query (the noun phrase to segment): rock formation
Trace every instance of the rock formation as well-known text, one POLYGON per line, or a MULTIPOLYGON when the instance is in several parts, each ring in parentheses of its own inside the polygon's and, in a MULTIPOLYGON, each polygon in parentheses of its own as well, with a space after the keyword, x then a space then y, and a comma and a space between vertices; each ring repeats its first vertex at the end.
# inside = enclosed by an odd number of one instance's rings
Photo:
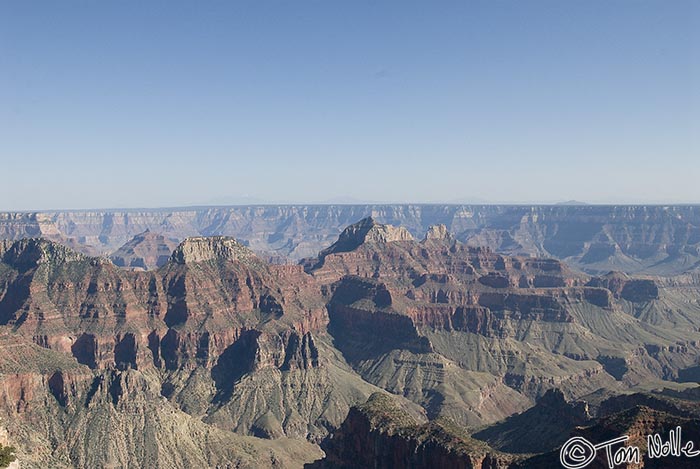
POLYGON ((425 236, 424 241, 432 241, 449 242, 454 240, 454 237, 447 229, 446 225, 442 224, 429 226, 425 236))
MULTIPOLYGON (((619 407, 615 413, 590 416, 586 401, 566 402, 559 391, 550 391, 531 409, 472 435, 449 420, 440 419, 427 423, 419 422, 410 416, 386 395, 375 394, 364 404, 352 408, 340 428, 321 445, 326 454, 323 458, 305 466, 310 469, 315 468, 405 467, 416 468, 431 467, 513 469, 535 469, 561 467, 560 452, 563 444, 571 437, 582 437, 595 444, 622 436, 629 436, 626 446, 634 445, 640 449, 640 464, 617 466, 655 468, 677 467, 682 469, 698 467, 695 457, 670 454, 663 457, 650 457, 649 436, 660 435, 660 445, 669 440, 670 432, 681 428, 681 446, 693 441, 693 450, 700 435, 700 401, 674 398, 672 404, 669 398, 662 395, 638 394, 634 400, 617 399, 615 405, 619 407), (645 400, 648 405, 635 405, 635 401, 645 400), (488 444, 500 446, 496 450, 488 444)), ((601 449, 587 467, 602 468, 609 467, 605 451, 601 449)))
POLYGON ((109 256, 113 263, 118 266, 147 270, 158 268, 166 264, 173 251, 178 245, 176 240, 169 239, 160 234, 146 230, 145 232, 138 234, 109 256))
POLYGON ((342 426, 323 447, 326 454, 325 458, 313 464, 306 465, 307 468, 337 468, 400 467, 420 469, 424 468, 487 469, 507 469, 517 458, 491 450, 488 446, 469 437, 462 428, 447 420, 420 424, 385 395, 373 394, 367 402, 351 409, 342 426))
MULTIPOLYGON (((178 466, 252 465, 263 458, 266 466, 300 465, 320 457, 319 442, 336 441, 328 456, 342 462, 346 449, 376 443, 392 450, 367 454, 368 462, 411 457, 418 468, 434 458, 454 467, 503 467, 528 460, 499 453, 529 442, 486 438, 498 451, 464 433, 502 421, 503 428, 523 428, 522 419, 580 425, 581 408, 566 403, 602 390, 615 395, 648 385, 674 381, 676 387, 692 378, 700 348, 700 278, 691 274, 673 279, 642 278, 616 273, 591 278, 556 259, 505 254, 457 241, 443 227, 432 228, 426 240, 415 241, 408 231, 366 218, 346 228, 330 247, 296 265, 271 265, 256 255, 246 243, 224 236, 184 238, 162 267, 145 271, 118 267, 107 258, 86 256, 51 240, 32 238, 0 243, 0 419, 23 467, 178 466), (413 420, 385 426, 375 407, 399 408, 413 420)), ((144 240, 161 240, 157 235, 143 234, 144 240)), ((598 408, 620 411, 610 402, 598 408)))
POLYGON ((667 275, 697 270, 700 265, 700 206, 584 206, 562 205, 518 206, 480 205, 405 205, 325 205, 243 206, 145 210, 45 212, 31 213, 0 213, 0 239, 18 239, 30 237, 42 237, 63 243, 93 256, 112 253, 135 236, 147 230, 181 241, 187 237, 223 235, 245 241, 253 251, 279 254, 296 260, 312 256, 335 241, 344 227, 368 216, 381 223, 404 227, 417 239, 423 238, 430 226, 443 224, 459 240, 473 246, 488 247, 503 254, 558 258, 581 270, 597 275, 612 271, 667 275))

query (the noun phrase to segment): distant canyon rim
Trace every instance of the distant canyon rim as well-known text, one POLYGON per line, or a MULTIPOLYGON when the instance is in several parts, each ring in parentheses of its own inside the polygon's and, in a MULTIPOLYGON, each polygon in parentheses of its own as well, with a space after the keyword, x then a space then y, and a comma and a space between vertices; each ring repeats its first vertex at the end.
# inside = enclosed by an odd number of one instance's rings
MULTIPOLYGON (((505 254, 553 257, 565 261, 575 269, 594 274, 614 270, 628 273, 670 275, 691 271, 700 267, 700 205, 451 205, 443 204, 429 205, 396 204, 391 205, 264 205, 162 209, 52 211, 48 212, 0 212, 0 239, 19 239, 27 237, 42 237, 60 242, 86 254, 110 256, 135 237, 147 231, 161 235, 166 246, 172 248, 186 237, 222 235, 234 237, 255 251, 282 261, 294 262, 314 255, 331 244, 345 227, 369 215, 379 222, 404 227, 415 237, 421 238, 431 225, 443 224, 457 239, 471 246, 483 246, 505 254)), ((164 261, 166 253, 162 251, 160 260, 128 259, 149 269, 164 261)))

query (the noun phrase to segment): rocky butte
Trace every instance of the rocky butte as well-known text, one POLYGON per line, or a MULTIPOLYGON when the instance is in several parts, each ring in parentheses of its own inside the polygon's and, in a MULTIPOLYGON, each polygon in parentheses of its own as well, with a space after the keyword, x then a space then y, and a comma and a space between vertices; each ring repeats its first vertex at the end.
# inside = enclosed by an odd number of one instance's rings
MULTIPOLYGON (((582 434, 593 439, 619 431, 642 432, 679 424, 691 434, 697 427, 700 396, 695 378, 700 356, 700 281, 692 272, 666 277, 615 272, 584 273, 551 256, 534 256, 532 252, 503 253, 503 243, 478 246, 446 224, 427 227, 419 239, 408 228, 382 224, 377 217, 366 217, 336 233, 335 241, 296 264, 271 264, 254 251, 275 245, 273 230, 264 245, 255 240, 189 233, 163 261, 160 257, 172 233, 143 233, 157 216, 129 213, 141 237, 112 259, 89 256, 55 241, 65 235, 57 227, 48 238, 7 239, 0 244, 0 424, 23 467, 303 467, 435 467, 550 467, 564 436, 582 434), (135 268, 131 261, 115 266, 116 259, 151 259, 135 268)), ((269 207, 202 215, 196 223, 244 228, 250 215, 300 217, 298 208, 269 207)), ((24 219, 17 214, 5 219, 5 234, 23 219, 23 233, 39 235, 61 225, 68 215, 37 214, 24 219)), ((533 211, 520 226, 536 226, 542 236, 534 238, 562 253, 566 229, 560 220, 555 235, 538 223, 564 209, 533 211)), ((73 233, 97 248, 86 227, 99 225, 101 217, 75 212, 86 224, 76 223, 73 233)), ((637 210, 594 211, 585 216, 608 224, 612 213, 630 223, 637 210)), ((522 208, 471 215, 472 221, 499 214, 501 221, 522 212, 522 208)), ((424 217, 456 217, 452 208, 421 208, 424 217)), ((323 210, 309 208, 304 223, 328 226, 322 217, 314 219, 323 210)), ((354 213, 350 208, 337 209, 339 220, 354 213)), ((693 241, 693 225, 687 225, 686 247, 693 241)), ((663 210, 648 210, 646 217, 665 217, 663 210)), ((672 212, 693 219, 693 208, 672 212)), ((390 213, 413 213, 405 207, 390 213)))

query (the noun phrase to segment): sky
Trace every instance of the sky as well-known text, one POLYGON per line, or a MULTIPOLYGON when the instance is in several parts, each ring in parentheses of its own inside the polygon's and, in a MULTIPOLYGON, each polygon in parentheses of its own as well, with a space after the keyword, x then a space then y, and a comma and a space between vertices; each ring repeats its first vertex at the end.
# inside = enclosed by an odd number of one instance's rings
POLYGON ((5 0, 0 1, 0 210, 153 207, 240 203, 441 202, 543 203, 574 200, 596 203, 700 203, 700 1, 529 0, 489 1, 121 1, 117 2, 5 0))

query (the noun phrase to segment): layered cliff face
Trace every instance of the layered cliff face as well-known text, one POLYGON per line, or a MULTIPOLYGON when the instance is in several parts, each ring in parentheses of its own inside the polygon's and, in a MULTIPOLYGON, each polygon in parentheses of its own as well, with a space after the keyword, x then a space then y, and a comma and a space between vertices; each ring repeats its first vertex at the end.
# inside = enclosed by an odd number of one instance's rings
POLYGON ((2 425, 8 437, 16 446, 20 467, 90 468, 99 467, 152 467, 156 468, 233 466, 240 467, 299 467, 301 462, 322 455, 315 446, 303 441, 284 438, 272 441, 243 436, 204 423, 196 417, 183 412, 161 395, 158 374, 150 371, 106 369, 94 371, 69 359, 67 355, 40 347, 17 337, 3 336, 0 341, 4 353, 0 361, 0 413, 2 425))
MULTIPOLYGON (((613 393, 662 381, 688 381, 697 366, 700 299, 697 276, 689 275, 672 279, 642 278, 616 273, 591 278, 554 259, 507 255, 461 242, 443 226, 431 227, 422 241, 416 241, 407 230, 382 224, 369 217, 345 229, 334 244, 299 265, 269 265, 242 242, 223 236, 187 238, 173 250, 164 266, 146 271, 121 268, 104 258, 88 257, 49 240, 33 239, 0 242, 0 344, 7 353, 0 378, 0 410, 10 438, 27 464, 92 467, 105 460, 117 465, 150 464, 161 451, 170 454, 162 466, 237 464, 244 466, 262 454, 274 465, 314 460, 314 446, 290 441, 319 443, 344 422, 349 410, 377 391, 392 393, 396 405, 436 422, 413 421, 408 427, 422 427, 399 436, 380 430, 371 434, 374 442, 400 445, 399 453, 421 454, 418 464, 425 464, 460 429, 485 426, 526 410, 556 387, 564 399, 575 399, 603 388, 613 393), (86 431, 101 433, 99 449, 84 437, 86 431), (171 449, 181 437, 187 450, 171 449), (117 428, 118 435, 107 441, 108 428, 117 428)), ((479 443, 468 443, 464 452, 438 456, 456 467, 501 467, 498 453, 479 443)), ((555 399, 548 405, 553 414, 568 407, 555 399)), ((513 449, 494 440, 495 447, 513 449)))
POLYGON ((246 241, 253 250, 280 254, 296 259, 312 256, 335 241, 344 227, 369 215, 379 222, 405 227, 414 237, 422 238, 430 226, 442 224, 461 241, 473 246, 486 246, 497 252, 552 257, 564 260, 579 269, 600 275, 612 270, 632 273, 674 274, 698 269, 700 262, 700 208, 696 206, 522 206, 476 205, 298 205, 294 206, 248 206, 116 211, 88 211, 0 214, 0 239, 16 239, 40 236, 72 245, 90 254, 111 253, 146 229, 179 240, 194 236, 228 235, 246 241))
POLYGON ((350 407, 378 390, 355 374, 328 342, 325 330, 328 319, 319 285, 298 265, 268 265, 239 243, 227 238, 186 239, 173 253, 168 263, 157 271, 139 272, 118 268, 105 259, 90 258, 43 239, 3 243, 0 249, 0 317, 5 335, 13 340, 3 345, 10 369, 26 358, 31 367, 0 376, 0 388, 7 390, 1 401, 11 439, 19 444, 18 455, 25 464, 96 467, 108 460, 120 466, 152 466, 159 452, 169 452, 160 467, 202 466, 223 463, 250 465, 260 456, 274 466, 294 460, 296 467, 315 453, 296 443, 268 444, 236 435, 318 441, 341 422, 350 407), (107 439, 111 430, 119 434, 101 446, 88 439, 92 430, 107 439), (53 438, 43 439, 40 428, 49 428, 53 438), (176 452, 170 448, 182 438, 184 446, 176 452), (151 427, 155 433, 131 438, 151 427), (64 437, 76 448, 62 446, 64 437), (44 405, 49 405, 50 413, 41 414, 44 405))
MULTIPOLYGON (((557 260, 502 255, 487 249, 470 247, 447 237, 441 227, 430 231, 444 234, 428 237, 420 242, 402 239, 365 242, 360 227, 377 224, 374 220, 364 220, 341 233, 342 246, 357 246, 350 250, 333 245, 315 258, 303 262, 307 271, 329 288, 329 330, 345 357, 365 380, 411 399, 426 408, 431 416, 447 416, 464 425, 477 425, 501 419, 528 406, 550 388, 560 388, 567 398, 578 397, 600 388, 619 389, 653 380, 675 380, 694 365, 698 357, 700 314, 696 306, 673 312, 666 305, 679 299, 674 289, 666 289, 649 279, 633 279, 619 273, 593 279, 573 271, 557 260), (657 314, 667 315, 667 322, 649 321, 657 314), (473 396, 463 390, 477 388, 482 391, 473 396)), ((693 302, 697 305, 698 292, 695 286, 693 302)))

